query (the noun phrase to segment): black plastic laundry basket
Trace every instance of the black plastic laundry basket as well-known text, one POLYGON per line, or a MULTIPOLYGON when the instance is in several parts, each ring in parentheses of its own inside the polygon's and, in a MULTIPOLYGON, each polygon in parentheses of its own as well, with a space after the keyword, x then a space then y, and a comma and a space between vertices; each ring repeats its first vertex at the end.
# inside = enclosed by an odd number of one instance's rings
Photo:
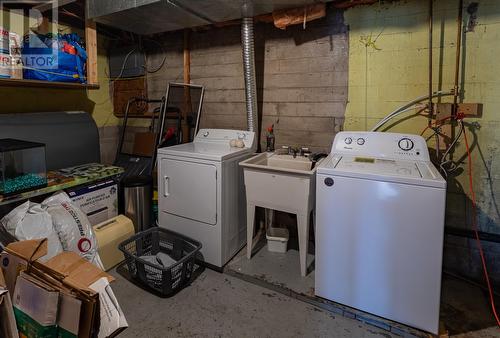
POLYGON ((119 245, 119 249, 123 252, 130 275, 136 280, 164 296, 169 296, 190 282, 193 275, 193 271, 196 257, 202 246, 201 243, 180 234, 158 227, 154 227, 133 236, 119 245), (159 255, 159 253, 166 254, 170 256, 175 262, 169 266, 164 266, 159 263, 154 263, 146 260, 140 257, 159 255))

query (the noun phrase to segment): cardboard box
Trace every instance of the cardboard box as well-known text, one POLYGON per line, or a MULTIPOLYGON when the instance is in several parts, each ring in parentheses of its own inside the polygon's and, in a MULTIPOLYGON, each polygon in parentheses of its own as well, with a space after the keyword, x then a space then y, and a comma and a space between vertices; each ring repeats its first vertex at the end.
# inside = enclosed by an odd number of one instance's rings
MULTIPOLYGON (((102 278, 110 283, 114 278, 87 261, 74 252, 64 252, 43 263, 35 261, 47 253, 47 240, 31 240, 11 243, 5 249, 7 256, 11 261, 15 256, 26 262, 31 261, 30 268, 20 274, 16 281, 16 295, 22 295, 21 290, 28 289, 32 292, 37 291, 38 299, 46 300, 52 308, 55 301, 46 292, 55 290, 57 295, 57 301, 56 311, 56 324, 62 328, 58 333, 62 337, 74 337, 76 331, 79 338, 85 338, 97 336, 101 327, 116 327, 106 323, 102 323, 100 317, 100 297, 114 297, 111 288, 106 288, 105 294, 101 294, 89 287, 102 278), (34 285, 27 286, 27 282, 34 285)), ((30 308, 29 304, 16 302, 20 311, 19 316, 26 315, 32 319, 33 310, 39 307, 30 308)), ((37 317, 36 322, 48 324, 53 317, 37 317)), ((123 316, 122 321, 125 325, 112 331, 111 336, 115 335, 126 327, 126 321, 123 316)), ((26 318, 21 318, 32 327, 37 327, 26 318)), ((112 299, 118 304, 115 298, 112 299)))
POLYGON ((58 337, 65 338, 74 337, 78 337, 79 330, 80 318, 82 310, 82 301, 77 298, 76 296, 66 292, 60 292, 57 324, 58 326, 58 337))
POLYGON ((18 338, 19 336, 17 329, 15 317, 13 310, 13 304, 12 306, 11 296, 9 292, 6 288, 5 280, 1 268, 0 271, 0 337, 9 338, 18 338))
POLYGON ((25 259, 10 254, 4 251, 0 255, 0 265, 4 275, 6 288, 12 296, 14 294, 14 290, 17 278, 20 274, 20 273, 26 269, 27 263, 25 259))
POLYGON ((117 335, 129 326, 116 298, 111 288, 107 279, 104 277, 98 280, 91 285, 90 288, 99 293, 100 309, 101 307, 100 316, 100 328, 98 338, 113 337, 117 335))
POLYGON ((57 322, 57 318, 59 302, 59 291, 42 281, 23 272, 17 279, 16 285, 13 297, 13 303, 15 316, 20 337, 40 338, 51 337, 56 337, 58 331, 57 322))
POLYGON ((83 187, 69 190, 67 192, 72 201, 86 214, 91 224, 94 225, 98 224, 118 215, 118 190, 117 183, 113 180, 106 181, 83 187))

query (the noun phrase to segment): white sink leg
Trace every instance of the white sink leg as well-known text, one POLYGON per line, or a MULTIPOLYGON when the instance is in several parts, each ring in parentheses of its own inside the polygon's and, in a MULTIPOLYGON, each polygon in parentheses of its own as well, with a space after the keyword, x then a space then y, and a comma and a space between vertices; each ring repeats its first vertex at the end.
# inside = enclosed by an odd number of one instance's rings
POLYGON ((255 205, 247 204, 247 259, 251 259, 253 244, 254 224, 255 224, 254 219, 255 221, 255 209, 256 209, 255 205))
POLYGON ((297 220, 299 243, 299 248, 300 264, 301 276, 305 278, 307 271, 307 262, 308 244, 309 238, 308 240, 309 230, 310 218, 310 214, 308 211, 305 215, 301 214, 297 214, 297 220))

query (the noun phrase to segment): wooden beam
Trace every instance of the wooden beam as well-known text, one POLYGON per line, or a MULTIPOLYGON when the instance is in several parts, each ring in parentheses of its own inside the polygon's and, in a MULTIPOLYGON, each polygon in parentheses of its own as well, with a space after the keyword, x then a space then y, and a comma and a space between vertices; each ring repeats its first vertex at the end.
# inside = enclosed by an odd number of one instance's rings
POLYGON ((307 22, 321 18, 326 16, 326 7, 325 3, 319 3, 310 5, 299 8, 284 10, 275 11, 272 13, 274 24, 277 28, 284 29, 291 25, 304 24, 307 22))
POLYGON ((97 85, 98 83, 97 55, 97 40, 96 25, 95 21, 91 20, 86 20, 85 27, 85 37, 87 56, 88 56, 87 63, 87 83, 93 85, 97 85))
POLYGON ((333 2, 333 6, 336 8, 345 9, 361 5, 370 5, 375 3, 379 1, 380 0, 338 0, 333 2))

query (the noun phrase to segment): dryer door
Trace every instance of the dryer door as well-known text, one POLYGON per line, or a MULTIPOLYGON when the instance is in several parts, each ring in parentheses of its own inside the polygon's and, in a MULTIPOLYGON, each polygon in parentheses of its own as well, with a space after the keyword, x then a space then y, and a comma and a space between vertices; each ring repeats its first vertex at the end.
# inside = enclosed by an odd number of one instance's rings
POLYGON ((159 192, 162 198, 159 199, 159 206, 161 211, 182 217, 212 225, 217 224, 217 169, 215 165, 170 159, 160 159, 159 192))

